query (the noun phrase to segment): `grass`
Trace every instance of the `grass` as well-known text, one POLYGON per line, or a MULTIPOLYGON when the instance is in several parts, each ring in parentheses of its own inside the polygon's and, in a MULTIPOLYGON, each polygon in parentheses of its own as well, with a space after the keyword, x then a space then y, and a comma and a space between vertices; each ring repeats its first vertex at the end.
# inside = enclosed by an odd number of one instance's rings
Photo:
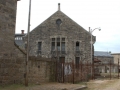
POLYGON ((24 85, 20 84, 14 84, 12 85, 0 86, 0 90, 21 90, 26 88, 24 85))
POLYGON ((34 87, 36 85, 30 84, 27 88, 25 85, 21 84, 14 84, 10 85, 0 86, 0 90, 27 90, 31 87, 34 87))

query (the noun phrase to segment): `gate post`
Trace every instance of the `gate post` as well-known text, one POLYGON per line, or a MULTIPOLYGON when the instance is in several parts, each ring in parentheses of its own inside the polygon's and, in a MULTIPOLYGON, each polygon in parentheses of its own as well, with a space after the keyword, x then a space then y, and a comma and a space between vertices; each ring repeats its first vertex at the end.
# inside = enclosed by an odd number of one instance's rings
POLYGON ((110 81, 111 79, 111 59, 110 61, 110 81))
POLYGON ((73 76, 73 85, 74 83, 74 61, 72 62, 73 70, 72 69, 73 76))
POLYGON ((82 67, 83 65, 81 60, 81 62, 81 82, 82 80, 82 67))
POLYGON ((118 59, 118 80, 119 78, 119 57, 118 59))
POLYGON ((64 82, 64 66, 65 64, 63 62, 63 84, 64 82))

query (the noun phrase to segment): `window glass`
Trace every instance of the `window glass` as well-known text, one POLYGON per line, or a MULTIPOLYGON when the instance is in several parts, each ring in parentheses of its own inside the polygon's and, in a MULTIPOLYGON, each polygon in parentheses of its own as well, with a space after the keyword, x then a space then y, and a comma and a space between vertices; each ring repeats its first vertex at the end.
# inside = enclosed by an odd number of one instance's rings
POLYGON ((76 51, 79 51, 79 42, 76 42, 76 51))
POLYGON ((52 38, 52 42, 55 42, 55 38, 52 38))
POLYGON ((65 42, 62 42, 61 45, 61 51, 65 51, 65 42))
POLYGON ((62 38, 62 42, 65 42, 65 38, 62 38))
POLYGON ((62 38, 58 37, 56 38, 52 38, 51 45, 51 51, 55 50, 58 51, 64 51, 65 54, 65 38, 62 38))
POLYGON ((51 50, 54 51, 55 49, 55 42, 52 42, 52 43, 51 47, 52 45, 51 50))
POLYGON ((57 50, 60 51, 60 42, 57 42, 57 50))
POLYGON ((60 38, 57 38, 57 42, 60 42, 60 38))
POLYGON ((41 51, 41 42, 38 42, 38 50, 41 51))

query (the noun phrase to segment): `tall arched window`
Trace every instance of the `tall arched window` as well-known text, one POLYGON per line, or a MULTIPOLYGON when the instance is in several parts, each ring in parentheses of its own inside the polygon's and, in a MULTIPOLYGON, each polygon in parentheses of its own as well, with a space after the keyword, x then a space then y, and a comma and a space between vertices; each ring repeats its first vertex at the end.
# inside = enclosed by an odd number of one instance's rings
POLYGON ((76 51, 80 51, 79 47, 80 45, 80 44, 77 40, 76 45, 76 51))

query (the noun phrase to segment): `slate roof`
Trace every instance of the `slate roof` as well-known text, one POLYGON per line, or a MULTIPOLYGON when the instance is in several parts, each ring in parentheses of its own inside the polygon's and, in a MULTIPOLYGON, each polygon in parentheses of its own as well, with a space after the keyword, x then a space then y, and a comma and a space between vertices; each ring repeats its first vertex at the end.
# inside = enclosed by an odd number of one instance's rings
POLYGON ((19 46, 24 46, 24 42, 21 40, 15 40, 15 43, 19 46))
MULTIPOLYGON (((24 41, 21 39, 17 40, 15 39, 15 43, 19 46, 22 47, 26 46, 24 44, 24 41)), ((15 38, 17 37, 21 37, 21 38, 25 36, 27 34, 15 34, 15 38)))
POLYGON ((94 51, 94 56, 99 56, 110 57, 114 57, 108 52, 98 51, 94 51))

